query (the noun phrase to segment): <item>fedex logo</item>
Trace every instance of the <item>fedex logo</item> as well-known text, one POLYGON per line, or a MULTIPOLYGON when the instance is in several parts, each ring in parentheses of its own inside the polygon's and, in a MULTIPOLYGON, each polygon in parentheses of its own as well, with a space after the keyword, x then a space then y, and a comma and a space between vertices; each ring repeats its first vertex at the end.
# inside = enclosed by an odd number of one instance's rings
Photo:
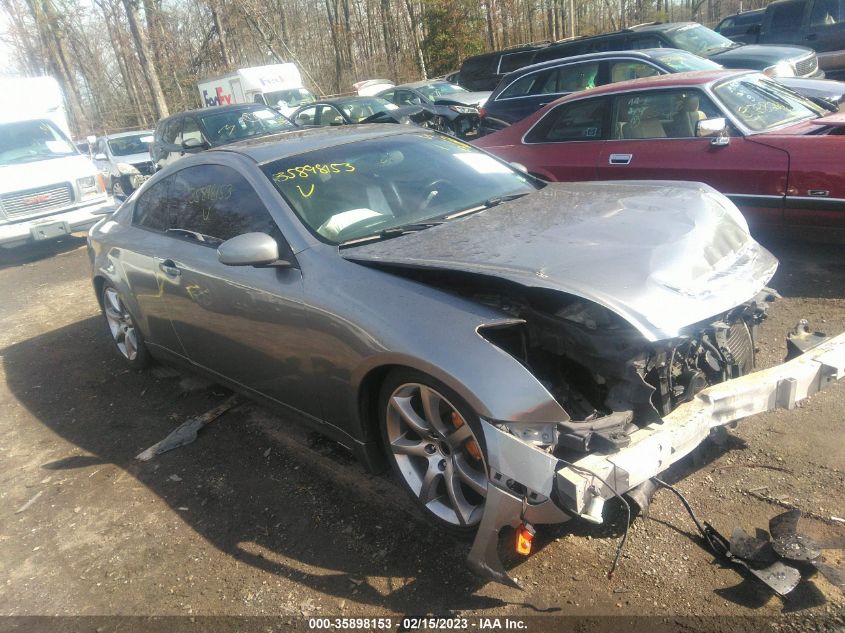
POLYGON ((222 105, 228 105, 232 103, 232 95, 224 95, 222 87, 217 87, 215 90, 216 96, 212 97, 209 97, 206 90, 202 91, 204 102, 206 107, 222 105))

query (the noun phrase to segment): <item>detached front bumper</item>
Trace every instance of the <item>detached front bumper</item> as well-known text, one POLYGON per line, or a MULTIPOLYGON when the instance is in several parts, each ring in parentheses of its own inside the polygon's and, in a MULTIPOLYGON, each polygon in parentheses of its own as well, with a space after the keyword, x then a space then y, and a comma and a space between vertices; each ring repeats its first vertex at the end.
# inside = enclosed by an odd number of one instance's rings
POLYGON ((34 218, 28 218, 6 224, 0 225, 0 247, 11 248, 24 245, 28 243, 57 238, 74 232, 86 230, 97 222, 115 206, 114 201, 107 199, 71 209, 34 218))
POLYGON ((606 499, 623 494, 660 473, 688 454, 706 438, 712 429, 752 415, 780 408, 791 409, 799 402, 845 377, 845 334, 839 334, 788 362, 712 386, 699 392, 692 401, 683 404, 659 422, 631 433, 631 443, 623 449, 607 454, 590 453, 568 465, 553 455, 525 443, 491 423, 482 421, 487 448, 490 476, 484 514, 468 559, 469 566, 479 574, 494 580, 516 586, 503 569, 497 553, 498 535, 503 526, 517 527, 522 521, 537 524, 562 522, 586 514, 594 497, 606 499))

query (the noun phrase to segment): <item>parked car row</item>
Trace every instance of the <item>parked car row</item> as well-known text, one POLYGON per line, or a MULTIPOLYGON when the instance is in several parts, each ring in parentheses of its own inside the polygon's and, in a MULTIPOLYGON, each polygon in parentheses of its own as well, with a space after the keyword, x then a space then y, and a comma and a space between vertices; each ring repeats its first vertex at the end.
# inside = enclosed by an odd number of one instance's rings
POLYGON ((505 74, 536 63, 599 52, 663 48, 680 49, 711 60, 727 68, 759 70, 773 77, 791 77, 824 78, 824 72, 819 69, 817 57, 813 50, 799 46, 775 45, 743 45, 694 22, 658 23, 640 25, 616 32, 586 37, 578 37, 554 43, 547 42, 519 48, 483 54, 465 59, 457 78, 457 83, 470 90, 493 90, 505 74))

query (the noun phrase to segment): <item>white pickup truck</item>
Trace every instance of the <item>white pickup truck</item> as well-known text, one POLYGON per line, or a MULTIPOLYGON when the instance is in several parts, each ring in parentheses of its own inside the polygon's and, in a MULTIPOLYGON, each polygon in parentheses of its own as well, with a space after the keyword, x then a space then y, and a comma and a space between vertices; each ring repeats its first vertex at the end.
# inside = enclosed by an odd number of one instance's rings
POLYGON ((37 241, 52 239, 78 231, 86 230, 113 208, 113 202, 106 194, 104 179, 90 159, 80 154, 71 141, 61 90, 55 80, 49 77, 0 79, 0 247, 11 248, 37 241))

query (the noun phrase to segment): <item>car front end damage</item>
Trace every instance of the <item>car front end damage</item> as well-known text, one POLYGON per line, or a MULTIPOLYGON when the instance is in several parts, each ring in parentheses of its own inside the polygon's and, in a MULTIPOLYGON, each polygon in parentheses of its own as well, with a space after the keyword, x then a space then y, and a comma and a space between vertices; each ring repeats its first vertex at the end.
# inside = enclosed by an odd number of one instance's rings
POLYGON ((628 492, 657 475, 688 454, 710 435, 713 430, 753 415, 780 408, 792 409, 801 401, 845 377, 845 333, 823 342, 788 362, 706 387, 659 420, 638 428, 627 435, 628 444, 615 450, 601 450, 561 459, 561 446, 545 446, 522 440, 506 424, 481 421, 489 456, 490 476, 484 515, 468 558, 469 566, 480 575, 515 586, 503 568, 497 553, 499 531, 506 526, 517 527, 520 523, 543 524, 564 522, 572 518, 582 518, 594 523, 601 523, 600 508, 605 500, 628 492))
POLYGON ((694 183, 617 183, 556 184, 510 204, 395 240, 363 246, 344 256, 438 288, 507 316, 510 320, 478 326, 476 334, 515 360, 543 386, 556 407, 517 412, 512 419, 480 416, 489 472, 483 516, 468 561, 471 568, 485 577, 513 585, 497 556, 500 529, 563 522, 575 517, 601 524, 604 500, 630 493, 686 456, 717 428, 774 408, 788 408, 845 376, 845 334, 829 340, 807 333, 805 323, 791 335, 789 361, 774 367, 754 372, 757 330, 777 292, 767 287, 777 268, 777 260, 750 236, 746 223, 733 204, 708 186, 694 183))

